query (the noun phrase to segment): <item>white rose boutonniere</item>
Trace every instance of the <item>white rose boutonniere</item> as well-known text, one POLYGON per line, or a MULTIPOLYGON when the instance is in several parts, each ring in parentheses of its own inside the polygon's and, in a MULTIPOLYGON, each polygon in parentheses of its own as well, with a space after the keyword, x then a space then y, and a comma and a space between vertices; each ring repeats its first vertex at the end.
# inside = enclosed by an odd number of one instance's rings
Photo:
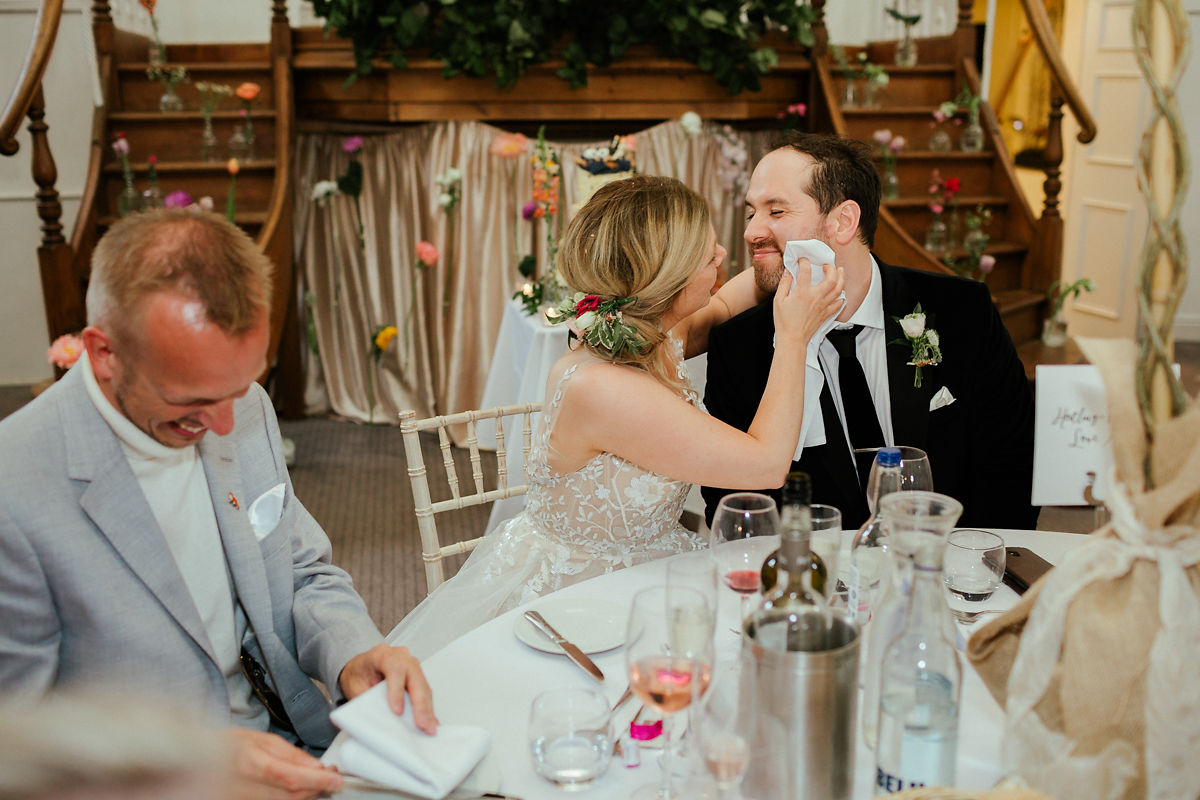
POLYGON ((942 361, 942 355, 940 349, 940 337, 935 329, 926 328, 926 317, 919 302, 913 312, 902 318, 892 317, 900 326, 906 338, 894 340, 888 344, 907 344, 911 346, 911 359, 907 364, 915 367, 914 387, 918 388, 922 386, 922 367, 939 365, 942 361))

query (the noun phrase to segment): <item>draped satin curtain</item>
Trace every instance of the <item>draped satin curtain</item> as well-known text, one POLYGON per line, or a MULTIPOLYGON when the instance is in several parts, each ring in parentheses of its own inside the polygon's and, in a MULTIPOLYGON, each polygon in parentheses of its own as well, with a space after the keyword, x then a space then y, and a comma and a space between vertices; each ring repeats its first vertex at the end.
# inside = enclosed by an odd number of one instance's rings
MULTIPOLYGON (((351 420, 396 423, 398 410, 413 408, 419 417, 478 408, 506 302, 523 281, 515 268, 524 254, 537 251, 545 272, 545 227, 522 220, 519 211, 532 195, 529 157, 506 159, 489 153, 489 145, 503 130, 480 122, 441 122, 366 137, 360 156, 366 177, 360 201, 364 234, 361 247, 353 200, 347 196, 332 197, 323 206, 310 199, 314 183, 341 175, 349 161, 339 134, 301 134, 297 147, 295 250, 304 293, 311 300, 304 315, 317 351, 308 355, 307 403, 311 414, 330 410, 351 420), (462 171, 461 202, 449 211, 439 208, 436 177, 453 166, 462 171), (376 366, 371 357, 371 338, 377 327, 392 324, 399 334, 376 366), (433 269, 418 270, 415 247, 423 239, 437 246, 441 257, 433 269), (375 398, 374 415, 368 402, 373 383, 375 398)), ((638 172, 679 177, 709 201, 717 235, 733 255, 745 253, 741 240, 742 193, 749 170, 762 149, 762 134, 740 134, 751 154, 737 189, 724 185, 718 171, 722 157, 719 141, 707 131, 689 136, 675 120, 636 133, 638 172)), ((576 201, 573 160, 584 148, 604 142, 552 142, 564 165, 560 217, 569 217, 576 201)))

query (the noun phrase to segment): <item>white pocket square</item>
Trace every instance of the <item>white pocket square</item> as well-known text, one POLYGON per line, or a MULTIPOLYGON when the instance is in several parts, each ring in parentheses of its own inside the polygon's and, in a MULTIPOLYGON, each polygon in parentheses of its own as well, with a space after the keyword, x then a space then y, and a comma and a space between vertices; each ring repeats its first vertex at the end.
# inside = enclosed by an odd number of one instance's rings
POLYGON ((281 519, 286 487, 285 483, 279 483, 252 502, 247 512, 249 521, 254 532, 256 539, 260 541, 275 529, 281 519))
POLYGON ((955 399, 946 386, 944 386, 930 399, 929 410, 931 412, 955 402, 955 399))

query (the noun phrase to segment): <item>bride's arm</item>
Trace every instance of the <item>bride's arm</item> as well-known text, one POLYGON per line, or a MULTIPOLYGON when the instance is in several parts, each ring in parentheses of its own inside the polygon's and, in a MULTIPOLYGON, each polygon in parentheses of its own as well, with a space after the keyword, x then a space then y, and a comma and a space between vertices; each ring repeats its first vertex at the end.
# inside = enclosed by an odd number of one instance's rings
POLYGON ((843 283, 840 269, 816 287, 787 294, 790 277, 783 278, 775 300, 777 342, 769 377, 757 413, 748 431, 744 433, 694 408, 644 372, 613 365, 598 365, 581 372, 567 385, 553 435, 558 454, 579 465, 599 452, 611 452, 646 469, 678 480, 728 488, 756 488, 782 485, 798 439, 803 410, 805 353, 808 341, 823 321, 836 312, 843 283))

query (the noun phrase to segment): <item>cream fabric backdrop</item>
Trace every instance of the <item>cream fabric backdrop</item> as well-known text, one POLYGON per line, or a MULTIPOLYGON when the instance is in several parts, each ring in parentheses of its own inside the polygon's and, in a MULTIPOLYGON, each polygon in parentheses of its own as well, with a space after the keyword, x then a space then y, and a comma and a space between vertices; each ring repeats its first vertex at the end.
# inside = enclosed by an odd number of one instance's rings
MULTIPOLYGON (((427 124, 367 137, 361 155, 365 177, 361 199, 365 247, 359 247, 352 199, 338 196, 322 207, 310 200, 313 184, 342 174, 348 162, 339 134, 302 134, 297 147, 295 250, 304 291, 315 295, 312 321, 320 356, 309 359, 307 399, 310 413, 329 411, 356 421, 367 421, 370 338, 377 326, 395 324, 400 332, 375 371, 375 422, 397 423, 397 411, 413 407, 419 417, 478 408, 506 302, 523 281, 515 268, 538 236, 537 253, 545 261, 544 227, 520 219, 520 209, 532 196, 529 158, 505 159, 489 154, 489 145, 503 130, 477 121, 427 124), (452 166, 462 170, 461 203, 448 214, 438 207, 435 177, 452 166), (438 247, 442 256, 433 270, 416 271, 415 245, 424 238, 438 247)), ((722 155, 717 138, 706 132, 690 137, 674 119, 636 133, 638 172, 680 177, 709 201, 717 234, 732 254, 745 254, 740 240, 742 196, 723 186, 718 171, 722 155)), ((576 200, 573 159, 586 148, 604 142, 550 142, 565 163, 559 219, 568 216, 576 200)), ((749 147, 745 180, 766 134, 738 134, 749 147)))

